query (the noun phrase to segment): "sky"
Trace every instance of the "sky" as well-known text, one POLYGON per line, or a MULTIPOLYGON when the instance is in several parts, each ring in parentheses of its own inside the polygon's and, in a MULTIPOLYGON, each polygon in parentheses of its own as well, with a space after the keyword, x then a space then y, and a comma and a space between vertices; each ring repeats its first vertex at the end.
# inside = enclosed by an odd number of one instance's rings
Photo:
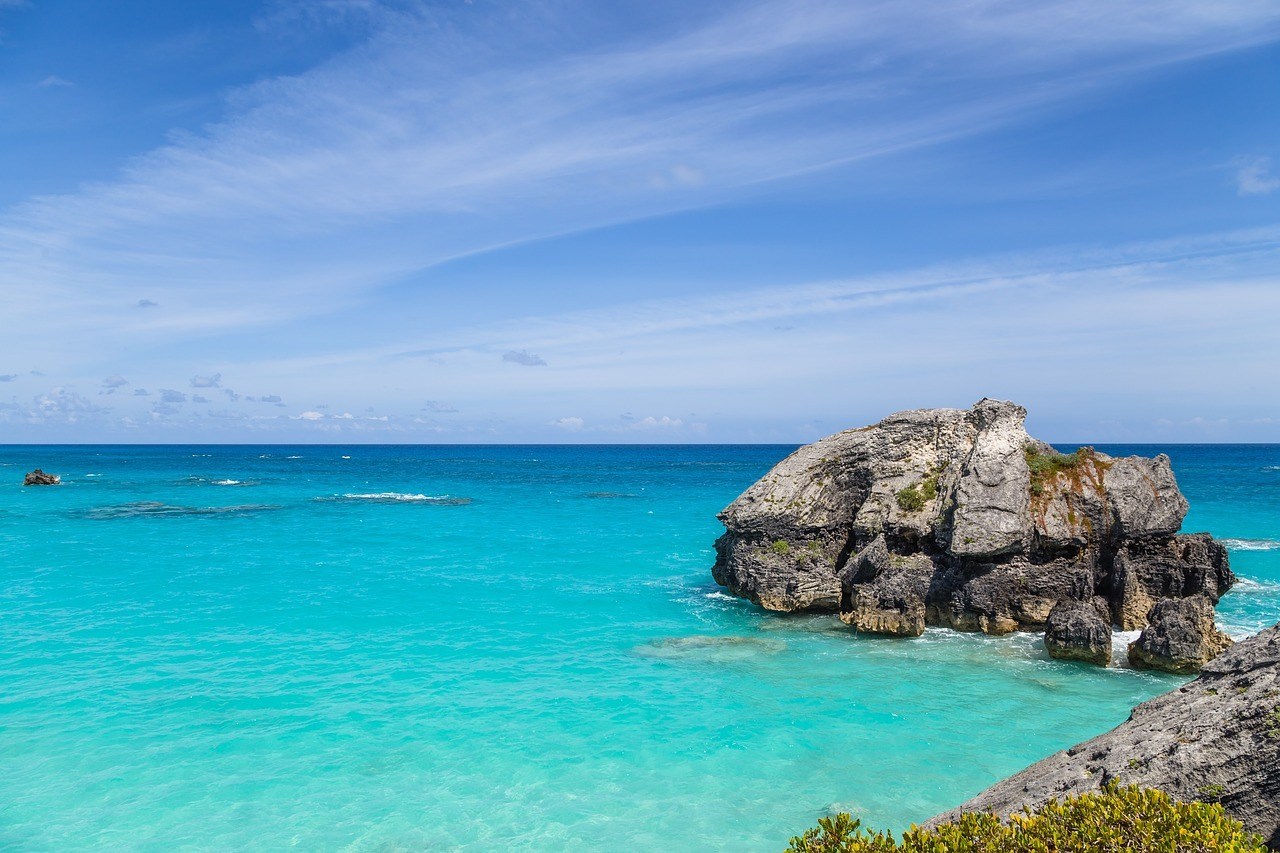
POLYGON ((49 442, 603 442, 804 442, 908 408, 969 405, 987 395, 1021 402, 1032 434, 1058 442, 1280 441, 1280 5, 1271 0, 771 0, 764 2, 408 0, 0 0, 0 443, 49 442))

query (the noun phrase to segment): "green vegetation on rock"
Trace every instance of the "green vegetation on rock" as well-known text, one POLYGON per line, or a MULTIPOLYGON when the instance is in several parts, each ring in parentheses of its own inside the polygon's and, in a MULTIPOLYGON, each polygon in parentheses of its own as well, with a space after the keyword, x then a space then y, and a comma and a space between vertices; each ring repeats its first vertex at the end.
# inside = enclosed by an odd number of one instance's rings
POLYGON ((903 511, 910 512, 918 512, 925 506, 926 499, 921 490, 916 486, 910 486, 899 490, 896 494, 896 500, 898 505, 903 511))
POLYGON ((896 499, 899 507, 906 512, 919 512, 927 502, 936 498, 938 493, 938 481, 942 471, 941 467, 931 469, 920 483, 909 486, 900 490, 896 494, 896 499))
POLYGON ((1266 727, 1265 734, 1268 739, 1280 739, 1280 706, 1270 712, 1266 718, 1266 727))
POLYGON ((1053 451, 1047 453, 1039 451, 1033 444, 1027 444, 1024 448, 1024 454, 1030 471, 1031 493, 1037 497, 1045 493, 1045 485, 1064 472, 1069 475, 1077 473, 1082 463, 1094 456, 1094 450, 1090 447, 1083 447, 1070 454, 1063 454, 1053 451))
POLYGON ((789 555, 791 551, 790 544, 785 540, 775 540, 770 546, 770 550, 776 555, 784 557, 789 555))
POLYGON ((844 813, 819 820, 819 825, 792 839, 786 853, 1007 853, 1054 853, 1058 851, 1095 851, 1099 853, 1154 853, 1175 850, 1184 853, 1266 853, 1261 837, 1249 834, 1216 803, 1180 803, 1157 789, 1145 790, 1112 782, 1099 791, 1052 801, 1037 811, 1026 810, 1004 822, 992 814, 966 813, 957 821, 931 829, 911 828, 899 841, 889 834, 862 829, 859 821, 844 813))

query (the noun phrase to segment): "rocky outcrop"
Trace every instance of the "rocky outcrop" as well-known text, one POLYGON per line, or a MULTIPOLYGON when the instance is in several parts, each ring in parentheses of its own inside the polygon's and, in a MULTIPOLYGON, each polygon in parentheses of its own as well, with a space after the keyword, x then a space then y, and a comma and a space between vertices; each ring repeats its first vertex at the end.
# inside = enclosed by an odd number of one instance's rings
MULTIPOLYGON (((985 398, 969 410, 939 409, 901 412, 869 427, 842 432, 796 450, 719 514, 727 532, 716 542, 715 581, 772 611, 831 611, 860 632, 915 636, 931 625, 991 633, 1044 629, 1059 603, 1103 601, 1104 621, 1130 631, 1145 628, 1151 607, 1165 599, 1202 595, 1214 603, 1234 582, 1224 549, 1207 535, 1178 534, 1187 507, 1166 456, 1114 458, 1087 448, 1066 456, 1026 435, 1023 407, 985 398)), ((1072 624, 1054 634, 1055 654, 1101 661, 1096 625, 1072 624)))
POLYGON ((23 486, 40 485, 56 485, 60 484, 60 476, 46 473, 37 467, 35 470, 25 475, 23 486))
POLYGON ((1157 788, 1178 799, 1220 802, 1228 813, 1254 832, 1261 834, 1272 848, 1280 848, 1280 624, 1238 644, 1205 664, 1198 679, 1135 708, 1128 721, 1104 735, 1056 754, 999 783, 952 811, 934 818, 929 824, 951 821, 964 811, 994 812, 1003 816, 1068 795, 1096 790, 1114 778, 1123 784, 1157 788))
POLYGON ((1096 598, 1089 602, 1069 600, 1059 602, 1050 613, 1046 627, 1044 642, 1048 652, 1053 658, 1085 661, 1105 666, 1110 662, 1112 651, 1112 630, 1106 600, 1096 598))
POLYGON ((1228 648, 1233 641, 1214 626, 1214 606, 1203 594, 1186 598, 1162 600, 1152 608, 1148 617, 1149 623, 1137 640, 1128 647, 1128 658, 1135 668, 1157 669, 1184 674, 1199 672, 1203 665, 1228 648))

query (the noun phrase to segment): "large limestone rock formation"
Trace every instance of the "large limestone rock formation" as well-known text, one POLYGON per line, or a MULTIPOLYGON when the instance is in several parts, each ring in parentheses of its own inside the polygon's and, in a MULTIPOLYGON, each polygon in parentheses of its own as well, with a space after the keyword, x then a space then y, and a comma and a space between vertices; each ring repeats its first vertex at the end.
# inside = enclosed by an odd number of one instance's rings
MULTIPOLYGON (((1021 629, 1043 630, 1057 604, 1102 599, 1108 622, 1128 631, 1146 627, 1151 609, 1165 599, 1202 595, 1214 603, 1234 582, 1224 549, 1207 535, 1178 534, 1188 504, 1177 487, 1167 456, 1113 458, 1087 448, 1067 456, 1026 435, 1023 407, 985 398, 969 410, 938 409, 901 412, 869 427, 842 432, 796 450, 719 514, 727 532, 716 542, 715 581, 772 611, 830 611, 861 632, 917 636, 929 625, 997 634, 1021 629)), ((1063 630, 1057 652, 1100 662, 1094 630, 1063 630), (1081 654, 1066 654, 1073 637, 1082 638, 1081 654)))
POLYGON ((963 811, 993 812, 1005 816, 1027 805, 1035 807, 1062 796, 1096 790, 1111 780, 1161 789, 1177 799, 1219 802, 1251 831, 1261 834, 1272 848, 1280 848, 1280 629, 1278 625, 1236 645, 1204 665, 1199 677, 1182 687, 1136 707, 1127 721, 1112 731, 1047 758, 992 787, 956 809, 932 819, 931 824, 953 820, 963 811))
POLYGON ((60 484, 60 476, 51 474, 44 472, 39 468, 34 469, 36 470, 25 474, 23 486, 40 485, 56 485, 60 484))

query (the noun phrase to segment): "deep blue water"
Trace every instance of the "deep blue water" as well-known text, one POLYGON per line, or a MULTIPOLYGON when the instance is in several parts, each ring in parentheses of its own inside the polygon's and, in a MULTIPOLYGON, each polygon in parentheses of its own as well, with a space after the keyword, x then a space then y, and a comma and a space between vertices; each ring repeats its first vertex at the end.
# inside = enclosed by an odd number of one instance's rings
MULTIPOLYGON (((719 510, 792 448, 786 447, 165 447, 0 447, 0 849, 128 849, 561 850, 775 850, 830 809, 851 810, 873 826, 901 828, 954 804, 1030 761, 1120 723, 1132 705, 1180 683, 1171 677, 1050 661, 1031 635, 991 638, 932 631, 916 641, 854 637, 832 617, 778 617, 721 594, 708 577, 719 510), (37 465, 64 476, 59 488, 21 488, 21 474, 37 465)), ((1221 619, 1238 637, 1280 619, 1280 446, 1180 446, 1102 447, 1109 452, 1169 453, 1192 510, 1185 527, 1227 538, 1241 585, 1221 603, 1221 619)))

